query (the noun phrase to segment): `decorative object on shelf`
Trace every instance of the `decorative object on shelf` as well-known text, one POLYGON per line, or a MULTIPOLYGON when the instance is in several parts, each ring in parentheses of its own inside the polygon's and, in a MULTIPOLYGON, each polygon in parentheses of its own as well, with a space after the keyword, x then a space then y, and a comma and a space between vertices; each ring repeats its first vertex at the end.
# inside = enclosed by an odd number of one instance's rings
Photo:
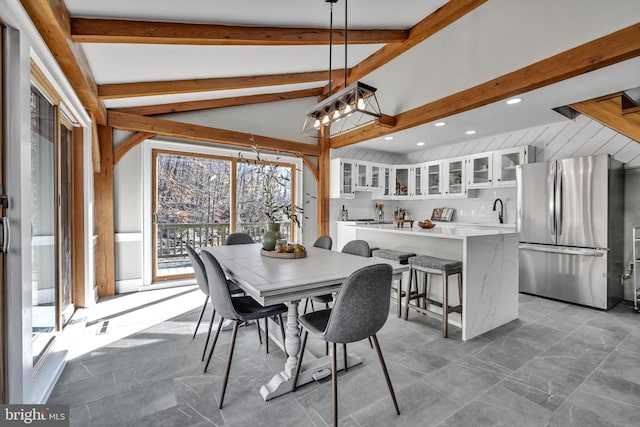
POLYGON ((418 222, 418 226, 421 228, 426 229, 430 229, 436 226, 436 224, 431 221, 432 220, 426 219, 422 221, 420 221, 418 222))
POLYGON ((345 0, 344 50, 345 54, 344 89, 332 95, 332 56, 333 34, 333 5, 339 0, 324 0, 330 4, 329 81, 329 88, 328 97, 313 107, 306 115, 302 130, 303 135, 316 136, 321 128, 327 127, 331 137, 368 124, 382 117, 375 93, 377 89, 359 81, 347 86, 348 68, 347 56, 348 40, 347 9, 348 2, 345 0))
POLYGON ((404 226, 405 224, 409 224, 410 228, 414 228, 413 227, 414 220, 408 219, 397 219, 396 222, 396 227, 399 228, 404 228, 404 226))
POLYGON ((454 210, 453 208, 442 208, 442 212, 440 220, 443 221, 447 222, 451 222, 453 216, 454 210))
POLYGON ((441 219, 442 213, 442 209, 440 208, 434 208, 432 213, 431 220, 432 221, 436 220, 436 221, 441 219))
POLYGON ((290 244, 283 246, 279 246, 273 251, 262 249, 261 251, 261 255, 272 258, 291 259, 303 258, 307 257, 307 253, 306 249, 303 245, 297 244, 290 244), (278 249, 282 247, 282 250, 278 249))

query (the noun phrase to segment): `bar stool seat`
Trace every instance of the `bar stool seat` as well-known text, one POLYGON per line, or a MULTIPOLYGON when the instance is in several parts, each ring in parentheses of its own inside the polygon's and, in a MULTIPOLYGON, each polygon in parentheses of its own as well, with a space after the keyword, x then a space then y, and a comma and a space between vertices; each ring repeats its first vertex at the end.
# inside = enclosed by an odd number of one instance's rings
MULTIPOLYGON (((408 263, 409 258, 416 256, 416 254, 412 252, 405 252, 396 250, 388 249, 379 249, 377 248, 371 252, 374 258, 380 258, 399 262, 399 263, 404 265, 408 263)), ((399 319, 402 315, 402 298, 406 296, 406 292, 402 288, 402 280, 399 278, 397 288, 391 288, 396 292, 397 308, 397 316, 399 319)))
POLYGON ((452 312, 459 312, 462 318, 462 276, 463 262, 424 255, 410 257, 408 261, 410 265, 410 275, 409 288, 406 297, 406 303, 405 320, 407 320, 411 300, 417 299, 422 301, 422 307, 414 306, 412 308, 441 316, 443 323, 442 329, 444 338, 448 336, 448 314, 452 312), (442 297, 442 301, 436 301, 429 298, 429 275, 437 274, 443 276, 442 297), (449 283, 448 276, 458 274, 458 286, 459 304, 456 306, 450 306, 448 302, 449 283), (422 291, 418 289, 418 272, 425 273, 425 285, 422 291), (427 309, 427 304, 434 305, 442 308, 442 314, 436 313, 427 309), (416 283, 414 291, 413 285, 414 277, 416 283))

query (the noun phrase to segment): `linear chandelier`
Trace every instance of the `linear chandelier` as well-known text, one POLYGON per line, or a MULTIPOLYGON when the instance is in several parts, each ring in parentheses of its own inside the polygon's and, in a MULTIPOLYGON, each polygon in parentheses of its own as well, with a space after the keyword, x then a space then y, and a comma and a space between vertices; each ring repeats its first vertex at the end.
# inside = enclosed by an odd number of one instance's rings
POLYGON ((332 56, 333 34, 333 5, 339 0, 324 0, 330 4, 330 32, 329 55, 329 96, 307 112, 302 130, 303 135, 316 136, 322 128, 329 128, 329 136, 334 136, 371 123, 382 116, 375 93, 377 89, 359 81, 347 86, 347 71, 348 66, 347 57, 348 34, 347 19, 347 0, 345 0, 345 42, 344 46, 345 52, 344 88, 338 92, 332 95, 332 56))

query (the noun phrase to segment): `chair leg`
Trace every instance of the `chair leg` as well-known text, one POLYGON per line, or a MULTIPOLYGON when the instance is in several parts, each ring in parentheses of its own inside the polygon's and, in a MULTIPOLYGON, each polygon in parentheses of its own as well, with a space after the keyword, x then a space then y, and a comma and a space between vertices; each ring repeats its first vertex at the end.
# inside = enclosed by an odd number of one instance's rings
POLYGON ((337 380, 337 359, 336 350, 337 346, 336 343, 332 343, 332 395, 333 417, 333 423, 334 427, 338 427, 338 403, 337 380))
POLYGON ((203 317, 208 302, 209 296, 207 295, 203 306, 198 319, 194 333, 192 339, 195 339, 198 329, 203 317))
POLYGON ((368 340, 371 348, 372 348, 373 350, 374 346, 372 342, 371 337, 368 337, 368 340))
MULTIPOLYGON (((286 336, 285 335, 284 325, 283 321, 282 314, 279 314, 278 316, 282 339, 283 348, 286 348, 285 345, 286 336)), ((285 354, 286 356, 286 352, 285 350, 285 354)))
POLYGON ((213 324, 216 312, 215 308, 212 313, 211 319, 209 325, 207 336, 201 359, 201 361, 204 361, 205 356, 208 345, 210 338, 213 324))
POLYGON ((443 272, 443 289, 442 306, 443 330, 442 328, 443 337, 448 338, 448 311, 449 313, 448 306, 448 274, 445 272, 443 272))
POLYGON ((215 336, 212 344, 206 364, 205 363, 204 373, 206 373, 214 351, 220 331, 221 331, 222 325, 225 319, 221 317, 219 321, 218 327, 217 327, 215 336))
POLYGON ((315 310, 314 304, 312 299, 311 301, 310 299, 311 309, 313 313, 315 310))
MULTIPOLYGON (((409 275, 409 283, 406 295, 404 320, 408 320, 408 316, 410 300, 413 284, 413 279, 415 274, 415 270, 412 268, 410 268, 409 275)), ((417 277, 416 275, 416 279, 417 281, 417 277)))
MULTIPOLYGON (((462 308, 463 293, 462 286, 462 272, 459 272, 458 275, 458 285, 459 299, 459 303, 462 308)), ((461 322, 461 326, 462 324, 463 316, 462 312, 463 310, 461 308, 460 314, 461 322)))
POLYGON ((230 371, 233 354, 234 350, 237 333, 239 320, 235 320, 234 324, 230 346, 228 355, 227 362, 222 388, 219 406, 219 410, 222 408, 225 394, 229 375, 230 371))
POLYGON ((259 321, 257 318, 255 322, 257 329, 257 333, 258 331, 260 345, 262 345, 262 338, 260 329, 259 325, 259 321))
POLYGON ((345 343, 343 343, 343 351, 344 365, 344 369, 346 373, 348 370, 347 344, 345 343))
POLYGON ((373 340, 380 363, 387 383, 388 388, 392 398, 394 406, 398 415, 400 415, 400 413, 396 398, 391 381, 389 375, 379 344, 378 340, 376 335, 373 335, 373 340))
POLYGON ((397 287, 396 297, 397 301, 397 317, 401 319, 402 313, 401 314, 402 309, 401 297, 402 291, 402 279, 400 279, 396 282, 398 282, 397 287))
POLYGON ((309 299, 308 297, 305 301, 304 310, 303 309, 303 314, 306 314, 307 312, 308 307, 309 303, 309 299))
POLYGON ((265 328, 265 338, 266 350, 266 354, 270 353, 269 352, 269 341, 268 322, 269 318, 264 318, 265 328))
POLYGON ((297 383, 300 371, 301 371, 302 361, 305 349, 308 336, 308 331, 305 330, 302 337, 302 342, 300 352, 298 358, 298 364, 296 368, 296 372, 294 378, 293 384, 292 391, 295 392, 297 387, 297 383))

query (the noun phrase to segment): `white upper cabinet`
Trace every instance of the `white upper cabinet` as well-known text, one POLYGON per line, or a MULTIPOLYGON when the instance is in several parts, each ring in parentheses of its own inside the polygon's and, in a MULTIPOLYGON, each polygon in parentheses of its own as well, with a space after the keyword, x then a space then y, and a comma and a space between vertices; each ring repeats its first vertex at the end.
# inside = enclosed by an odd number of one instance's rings
POLYGON ((467 156, 467 189, 488 188, 498 186, 516 186, 516 177, 515 170, 517 165, 525 164, 534 161, 534 156, 529 154, 535 151, 528 146, 521 146, 467 156))
POLYGON ((411 166, 407 165, 397 165, 393 167, 392 175, 394 184, 394 189, 393 194, 394 198, 401 199, 408 198, 410 195, 409 187, 410 185, 410 172, 411 166))
POLYGON ((444 192, 443 197, 454 198, 466 197, 467 193, 466 188, 466 157, 460 157, 456 158, 443 160, 443 180, 444 192))
POLYGON ((425 175, 424 177, 425 189, 424 191, 427 198, 437 198, 442 197, 442 161, 435 161, 426 163, 424 167, 425 175))
POLYGON ((355 190, 360 191, 379 191, 382 187, 382 165, 375 163, 357 161, 355 165, 356 180, 355 181, 355 190))
POLYGON ((493 164, 494 186, 516 186, 516 166, 533 162, 535 161, 535 148, 528 146, 520 146, 522 147, 517 147, 500 150, 493 153, 493 164))
POLYGON ((467 156, 467 189, 480 188, 484 188, 493 186, 493 153, 483 153, 479 154, 467 156))
POLYGON ((355 162, 345 159, 336 158, 332 160, 330 165, 331 169, 330 174, 330 198, 355 198, 355 162))

